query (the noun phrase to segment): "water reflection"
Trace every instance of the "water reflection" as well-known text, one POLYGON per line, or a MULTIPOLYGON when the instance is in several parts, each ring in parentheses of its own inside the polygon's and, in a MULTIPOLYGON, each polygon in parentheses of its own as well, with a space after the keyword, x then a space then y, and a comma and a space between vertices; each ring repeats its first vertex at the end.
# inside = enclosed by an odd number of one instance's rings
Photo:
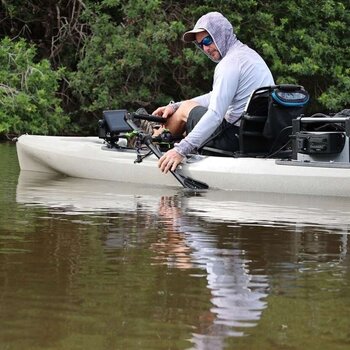
POLYGON ((211 222, 226 222, 262 226, 299 226, 303 228, 307 226, 318 226, 324 230, 330 229, 334 230, 347 231, 350 226, 350 198, 343 197, 309 196, 230 191, 218 191, 212 190, 200 193, 195 193, 163 187, 151 186, 144 187, 139 184, 132 184, 64 177, 57 175, 22 171, 18 179, 16 198, 17 203, 22 203, 26 205, 42 206, 53 209, 58 208, 64 209, 66 215, 76 215, 84 213, 95 213, 132 212, 140 210, 150 213, 158 213, 158 201, 163 196, 173 197, 171 196, 181 197, 181 207, 184 212, 211 222))
MULTIPOLYGON (((68 178, 57 176, 22 172, 19 178, 16 196, 17 203, 26 206, 42 206, 54 213, 62 212, 73 220, 78 215, 87 213, 90 221, 92 216, 108 213, 109 219, 130 212, 145 213, 142 225, 150 227, 156 218, 164 229, 157 239, 149 243, 153 252, 153 263, 175 269, 191 271, 193 277, 205 278, 211 305, 200 313, 190 340, 194 349, 225 349, 225 340, 229 337, 240 337, 249 334, 249 330, 258 325, 269 306, 269 295, 273 289, 276 294, 289 292, 294 288, 303 288, 302 284, 295 283, 300 273, 317 272, 317 265, 319 273, 332 269, 332 273, 338 273, 334 265, 347 258, 347 232, 350 221, 350 205, 345 199, 320 198, 255 194, 229 193, 210 191, 205 193, 195 194, 170 189, 144 188, 139 185, 130 186, 107 182, 68 178), (269 240, 270 246, 265 242, 264 250, 248 251, 246 242, 238 236, 234 237, 218 232, 236 224, 237 228, 254 224, 267 229, 277 226, 290 227, 294 234, 294 238, 288 246, 280 237, 274 241, 273 237, 269 240), (327 229, 331 233, 340 233, 339 240, 329 242, 319 237, 317 232, 327 233, 327 229), (319 230, 305 235, 304 230, 309 224, 319 230), (268 253, 271 267, 264 266, 263 260, 268 253), (212 225, 212 221, 229 223, 227 226, 212 225), (274 276, 275 280, 272 284, 270 276, 274 276)), ((103 243, 107 251, 123 247, 128 237, 120 235, 120 230, 114 233, 113 228, 108 230, 103 243)), ((260 243, 259 230, 252 241, 260 243)))
POLYGON ((244 329, 248 327, 254 327, 260 319, 262 311, 266 306, 266 301, 268 286, 268 280, 266 275, 258 274, 251 274, 249 266, 250 260, 246 258, 245 251, 241 249, 238 242, 232 242, 221 248, 217 236, 211 232, 206 232, 195 217, 184 214, 181 198, 175 197, 162 197, 160 201, 159 214, 166 219, 166 241, 157 242, 152 246, 157 252, 157 260, 161 258, 169 267, 186 268, 196 267, 206 272, 207 286, 210 292, 212 306, 209 313, 202 319, 198 327, 199 332, 193 333, 192 341, 197 349, 224 349, 224 337, 233 336, 244 336, 244 329))
MULTIPOLYGON (((267 276, 262 274, 252 274, 249 267, 250 260, 245 256, 245 252, 236 241, 221 245, 216 234, 204 229, 201 218, 186 214, 188 200, 197 194, 182 195, 172 190, 168 190, 168 196, 156 194, 164 190, 136 188, 126 190, 125 186, 117 190, 113 189, 114 183, 89 181, 21 172, 17 189, 17 202, 31 206, 45 206, 56 212, 64 209, 67 215, 74 215, 89 212, 100 213, 106 211, 110 212, 146 211, 151 224, 152 213, 160 218, 164 228, 164 233, 157 242, 150 244, 154 253, 154 264, 164 264, 170 268, 193 269, 197 275, 201 270, 206 279, 212 305, 209 310, 201 313, 198 323, 190 341, 196 349, 223 349, 225 337, 244 336, 246 328, 254 327, 260 319, 262 311, 266 306, 266 301, 268 286, 267 276)), ((107 249, 114 249, 121 246, 126 242, 112 231, 105 240, 107 249)))

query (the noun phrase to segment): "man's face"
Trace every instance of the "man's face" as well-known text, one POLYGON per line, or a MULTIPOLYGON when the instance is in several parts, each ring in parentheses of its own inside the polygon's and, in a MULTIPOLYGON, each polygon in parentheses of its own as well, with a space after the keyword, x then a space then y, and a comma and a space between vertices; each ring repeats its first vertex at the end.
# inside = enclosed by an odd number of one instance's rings
POLYGON ((214 42, 208 45, 203 44, 202 41, 205 38, 209 35, 208 32, 204 31, 202 32, 196 33, 196 40, 198 44, 201 44, 203 51, 204 51, 215 61, 219 61, 221 57, 221 56, 214 42))

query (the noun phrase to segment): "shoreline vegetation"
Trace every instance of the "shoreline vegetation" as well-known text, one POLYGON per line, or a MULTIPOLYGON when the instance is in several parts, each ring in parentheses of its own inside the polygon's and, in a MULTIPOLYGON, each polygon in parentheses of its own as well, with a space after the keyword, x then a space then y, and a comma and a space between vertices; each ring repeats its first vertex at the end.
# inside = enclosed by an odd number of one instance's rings
POLYGON ((200 16, 210 11, 220 11, 231 21, 239 38, 260 53, 271 68, 277 83, 291 83, 303 85, 312 97, 308 113, 335 113, 350 106, 350 59, 349 55, 350 37, 350 12, 348 1, 320 0, 317 6, 307 1, 258 2, 253 0, 233 1, 176 1, 168 2, 157 0, 108 0, 96 1, 88 0, 30 1, 20 0, 15 3, 3 2, 0 11, 1 21, 0 28, 0 139, 24 133, 55 135, 95 135, 98 121, 103 109, 122 109, 135 110, 141 106, 150 111, 172 100, 180 100, 209 90, 214 64, 192 47, 181 42, 182 33, 193 25, 200 16))

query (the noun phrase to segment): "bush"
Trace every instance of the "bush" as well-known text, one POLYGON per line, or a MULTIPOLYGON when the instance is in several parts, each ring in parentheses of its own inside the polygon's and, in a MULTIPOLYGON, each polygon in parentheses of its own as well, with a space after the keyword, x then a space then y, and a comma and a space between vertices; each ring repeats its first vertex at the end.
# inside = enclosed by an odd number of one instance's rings
POLYGON ((52 71, 48 60, 35 61, 36 50, 34 45, 29 45, 22 39, 16 41, 12 41, 8 38, 4 38, 0 43, 0 83, 0 116, 0 135, 29 133, 34 134, 57 134, 63 131, 69 121, 68 117, 64 116, 62 109, 60 106, 61 100, 55 95, 59 87, 59 80, 62 78, 63 70, 52 71))
POLYGON ((169 100, 173 90, 168 88, 170 84, 174 85, 172 72, 173 66, 171 62, 173 55, 170 42, 176 40, 178 31, 184 29, 176 27, 175 23, 166 21, 165 16, 159 9, 155 1, 153 6, 148 1, 148 5, 142 1, 134 1, 133 7, 128 3, 123 7, 125 21, 119 19, 119 12, 115 10, 114 15, 109 15, 101 13, 97 16, 90 17, 92 35, 85 44, 83 58, 79 61, 77 71, 70 75, 71 86, 79 100, 84 111, 91 112, 97 112, 107 108, 132 108, 142 106, 147 108, 153 103, 162 103, 169 100), (150 18, 156 17, 160 20, 154 21, 150 18))
POLYGON ((350 80, 349 55, 350 35, 349 31, 350 23, 350 14, 348 1, 323 0, 316 3, 304 0, 290 0, 279 2, 271 1, 261 4, 249 30, 245 33, 252 37, 253 44, 269 63, 277 82, 299 83, 305 86, 312 96, 312 107, 314 111, 321 110, 325 112, 334 112, 347 107, 350 103, 350 80))
POLYGON ((84 111, 98 113, 105 108, 135 108, 141 105, 152 110, 156 105, 167 103, 170 99, 181 100, 209 90, 215 65, 191 45, 185 45, 181 40, 182 33, 192 26, 201 15, 210 11, 220 11, 232 22, 239 38, 260 53, 270 66, 277 83, 295 83, 304 85, 311 95, 311 110, 327 112, 336 111, 348 107, 350 99, 349 62, 348 48, 349 44, 349 11, 345 1, 321 0, 317 6, 308 1, 270 1, 260 2, 249 0, 217 2, 213 0, 199 1, 175 1, 170 4, 156 0, 141 1, 137 0, 123 2, 110 0, 104 0, 87 21, 91 24, 91 35, 85 43, 83 58, 79 62, 77 72, 71 75, 72 87, 79 98, 84 111))
MULTIPOLYGON (((190 44, 185 44, 180 40, 184 31, 192 27, 200 16, 210 11, 220 11, 231 21, 240 40, 259 52, 269 65, 277 83, 297 83, 305 86, 311 96, 311 107, 309 112, 335 112, 349 107, 350 100, 349 35, 350 21, 349 0, 321 0, 316 3, 305 0, 258 1, 254 0, 176 0, 172 1, 152 0, 69 0, 28 2, 24 0, 13 2, 4 2, 0 10, 0 36, 26 37, 28 42, 35 43, 41 58, 48 58, 54 67, 65 67, 67 80, 62 87, 62 104, 71 117, 79 126, 81 132, 92 132, 103 109, 112 108, 134 109, 143 106, 150 111, 172 99, 179 101, 208 91, 211 87, 214 64, 190 44)), ((14 114, 9 106, 16 96, 16 106, 36 105, 33 101, 43 96, 34 97, 37 90, 28 92, 21 86, 14 84, 6 75, 12 76, 12 67, 8 67, 6 46, 1 49, 6 64, 0 67, 2 73, 1 102, 5 97, 10 99, 6 104, 6 116, 0 116, 0 133, 9 130, 14 114), (26 97, 15 95, 15 90, 24 93, 26 97)), ((41 89, 50 107, 50 124, 57 132, 66 122, 63 117, 54 125, 54 115, 62 114, 54 93, 57 89, 57 85, 47 88, 46 81, 41 89)), ((51 72, 47 60, 40 63, 45 76, 51 74, 50 83, 56 84, 62 75, 62 71, 51 72)), ((42 113, 35 112, 41 119, 37 121, 27 110, 24 118, 22 110, 20 120, 41 128, 44 119, 42 113)), ((22 45, 22 56, 27 49, 32 53, 29 59, 31 66, 35 55, 33 46, 23 48, 24 43, 20 41, 16 45, 22 45)), ((22 61, 16 69, 26 76, 27 67, 22 61)), ((15 122, 16 130, 26 130, 22 126, 15 122)))

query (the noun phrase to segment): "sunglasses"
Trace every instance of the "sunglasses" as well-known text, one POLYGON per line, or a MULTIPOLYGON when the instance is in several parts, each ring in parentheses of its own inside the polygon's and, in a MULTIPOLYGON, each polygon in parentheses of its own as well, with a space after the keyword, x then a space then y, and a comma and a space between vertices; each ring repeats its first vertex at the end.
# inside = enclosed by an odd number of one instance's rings
POLYGON ((205 37, 204 37, 201 42, 196 43, 203 49, 203 46, 208 46, 212 44, 213 42, 213 40, 211 36, 209 35, 205 37))

